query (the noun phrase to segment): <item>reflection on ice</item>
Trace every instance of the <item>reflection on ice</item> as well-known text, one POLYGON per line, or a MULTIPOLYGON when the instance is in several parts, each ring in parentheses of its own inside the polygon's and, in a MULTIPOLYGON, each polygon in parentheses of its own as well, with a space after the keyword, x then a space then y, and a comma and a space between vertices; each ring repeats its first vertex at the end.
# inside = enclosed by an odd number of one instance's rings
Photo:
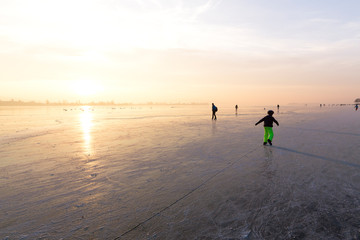
POLYGON ((215 135, 217 130, 216 125, 216 121, 212 121, 212 134, 215 135))
POLYGON ((272 160, 273 158, 273 152, 271 147, 264 147, 264 150, 265 156, 267 159, 272 160))
POLYGON ((82 106, 82 111, 79 116, 80 118, 80 122, 82 130, 84 143, 83 147, 84 151, 84 153, 88 155, 91 154, 92 151, 91 146, 91 129, 93 125, 92 121, 93 119, 93 113, 91 112, 91 108, 88 106, 84 106, 83 108, 82 106))

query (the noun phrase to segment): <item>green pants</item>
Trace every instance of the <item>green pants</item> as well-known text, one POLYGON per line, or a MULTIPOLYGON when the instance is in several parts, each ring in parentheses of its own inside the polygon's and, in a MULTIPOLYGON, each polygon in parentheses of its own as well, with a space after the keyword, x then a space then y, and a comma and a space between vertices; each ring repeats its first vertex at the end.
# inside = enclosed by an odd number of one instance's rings
POLYGON ((264 127, 264 142, 267 142, 268 139, 272 141, 273 137, 274 133, 273 135, 273 131, 272 127, 264 127))

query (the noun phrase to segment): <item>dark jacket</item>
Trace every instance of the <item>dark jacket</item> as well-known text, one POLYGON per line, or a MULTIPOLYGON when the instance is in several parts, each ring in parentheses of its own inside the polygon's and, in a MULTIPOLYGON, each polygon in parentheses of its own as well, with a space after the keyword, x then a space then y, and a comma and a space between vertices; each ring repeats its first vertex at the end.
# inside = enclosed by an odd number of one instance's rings
POLYGON ((218 109, 217 108, 215 105, 212 105, 212 110, 214 113, 217 112, 218 109))
POLYGON ((275 118, 269 115, 266 116, 257 122, 255 125, 257 125, 262 122, 264 122, 264 127, 273 127, 273 122, 275 122, 279 127, 279 124, 275 118))

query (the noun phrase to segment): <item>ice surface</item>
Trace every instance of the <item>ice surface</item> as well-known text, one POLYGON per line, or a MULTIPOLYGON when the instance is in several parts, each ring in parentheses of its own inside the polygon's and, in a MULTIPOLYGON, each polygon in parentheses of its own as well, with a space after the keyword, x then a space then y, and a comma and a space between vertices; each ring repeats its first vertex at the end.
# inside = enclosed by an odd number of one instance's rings
POLYGON ((274 126, 274 146, 262 146, 263 127, 253 125, 267 112, 262 108, 239 108, 237 116, 233 109, 219 108, 218 121, 212 121, 210 107, 204 106, 138 107, 70 107, 66 108, 52 107, 0 108, 0 239, 360 239, 360 115, 350 107, 307 108, 283 107, 273 116, 280 122, 280 127, 274 126))

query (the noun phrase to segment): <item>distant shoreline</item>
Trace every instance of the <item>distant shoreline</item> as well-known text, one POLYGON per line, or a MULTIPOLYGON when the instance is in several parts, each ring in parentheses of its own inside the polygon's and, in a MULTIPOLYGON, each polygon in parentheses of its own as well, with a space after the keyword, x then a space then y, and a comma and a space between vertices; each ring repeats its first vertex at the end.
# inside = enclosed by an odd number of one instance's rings
MULTIPOLYGON (((179 102, 175 103, 151 102, 143 103, 115 103, 114 101, 110 101, 102 102, 104 101, 96 102, 69 102, 65 101, 59 102, 50 102, 48 101, 44 103, 40 102, 30 101, 15 100, 5 101, 0 101, 0 106, 82 106, 86 105, 95 106, 185 106, 200 106, 209 105, 210 103, 193 102, 189 103, 183 103, 179 102)), ((353 103, 342 103, 320 104, 324 107, 331 106, 346 106, 351 105, 360 104, 358 101, 353 103)), ((321 106, 316 103, 290 103, 285 105, 298 106, 321 106)))
POLYGON ((150 105, 201 105, 209 105, 209 103, 163 103, 159 102, 137 103, 114 103, 113 101, 107 102, 55 102, 51 102, 43 103, 32 101, 27 102, 25 101, 17 100, 14 100, 10 101, 0 101, 0 106, 82 106, 86 105, 97 106, 129 106, 150 105))

